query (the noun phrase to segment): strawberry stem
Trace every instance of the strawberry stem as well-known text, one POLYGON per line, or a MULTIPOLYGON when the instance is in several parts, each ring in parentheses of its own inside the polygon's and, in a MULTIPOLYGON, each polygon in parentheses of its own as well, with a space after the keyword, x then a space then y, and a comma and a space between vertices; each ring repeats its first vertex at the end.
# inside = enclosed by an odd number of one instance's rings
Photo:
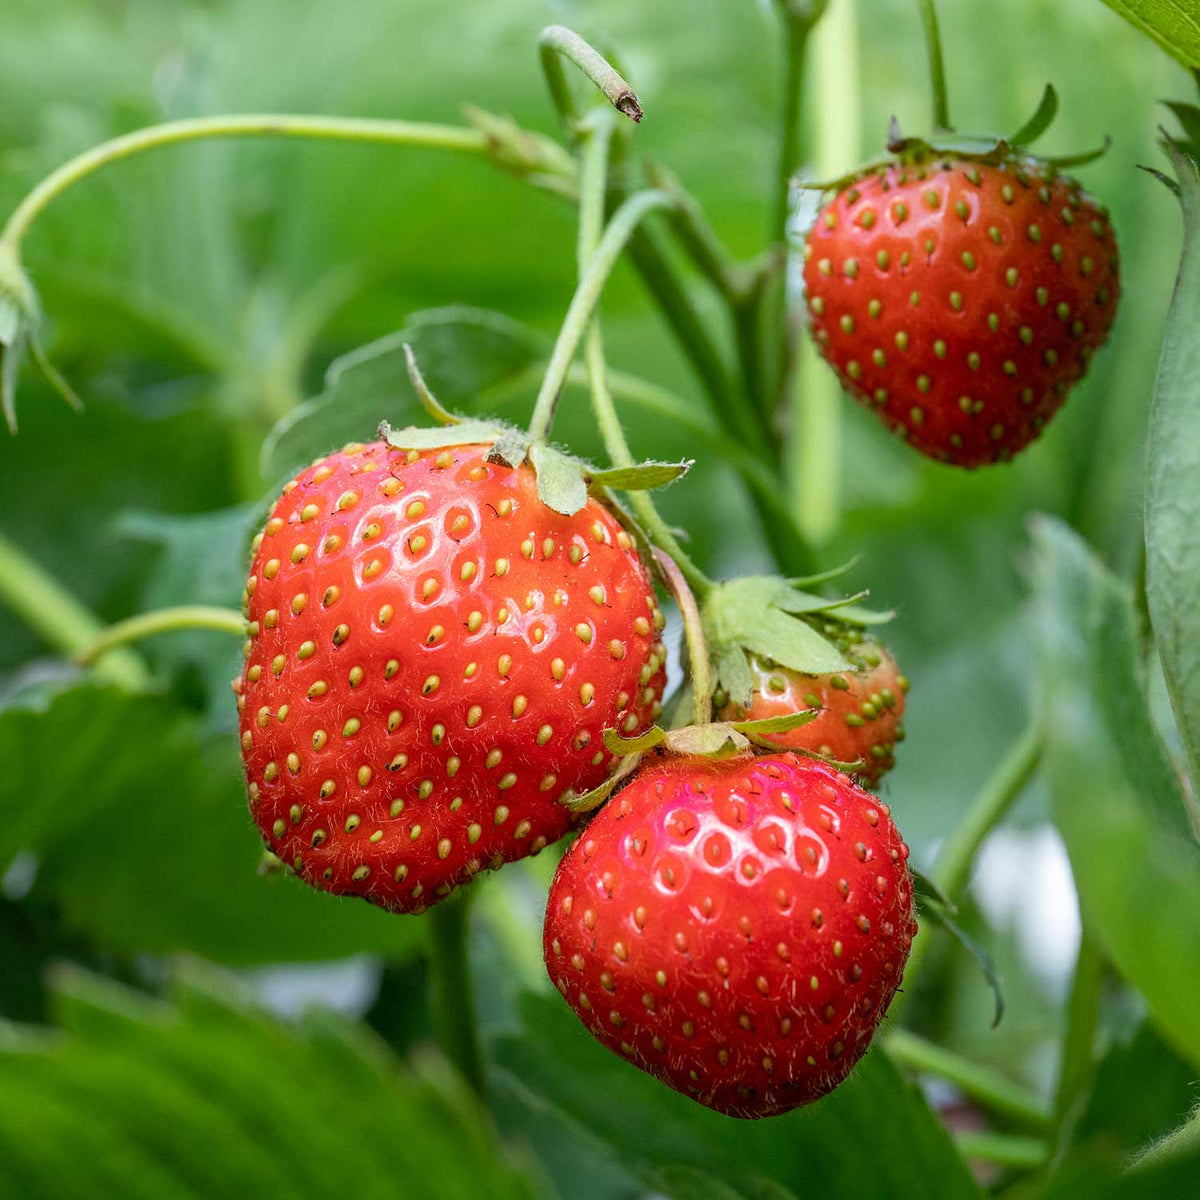
POLYGON ((469 963, 469 919, 472 896, 470 889, 462 889, 430 909, 429 963, 431 972, 429 998, 438 1044, 444 1055, 476 1092, 482 1094, 485 1089, 485 1072, 480 1047, 469 963))
POLYGON ((947 86, 939 25, 934 0, 918 0, 930 71, 932 98, 932 117, 934 130, 950 131, 947 86))
POLYGON ((680 568, 666 552, 656 548, 655 557, 680 610, 689 654, 693 695, 694 726, 702 726, 711 723, 713 682, 701 617, 694 597, 680 568))
POLYGON ((616 109, 636 123, 641 121, 644 114, 636 95, 628 83, 613 66, 580 35, 562 25, 551 25, 544 29, 539 38, 539 54, 548 89, 555 107, 569 133, 576 136, 581 118, 567 82, 562 60, 566 59, 578 67, 595 85, 616 109))
MULTIPOLYGON (((104 624, 14 543, 0 536, 0 600, 32 630, 57 650, 72 656, 81 652, 103 634, 104 624)), ((119 650, 108 656, 96 669, 96 675, 108 682, 134 689, 144 688, 149 682, 149 673, 142 659, 130 650, 119 650)))
POLYGON ((809 36, 826 9, 826 0, 778 0, 785 36, 785 63, 780 141, 769 235, 770 242, 783 242, 790 209, 791 178, 800 165, 803 77, 809 36))
POLYGON ((89 666, 116 648, 161 633, 193 629, 201 629, 227 633, 242 637, 246 634, 247 623, 241 613, 234 610, 211 606, 178 606, 139 614, 116 623, 104 629, 76 653, 76 661, 83 666, 89 666))

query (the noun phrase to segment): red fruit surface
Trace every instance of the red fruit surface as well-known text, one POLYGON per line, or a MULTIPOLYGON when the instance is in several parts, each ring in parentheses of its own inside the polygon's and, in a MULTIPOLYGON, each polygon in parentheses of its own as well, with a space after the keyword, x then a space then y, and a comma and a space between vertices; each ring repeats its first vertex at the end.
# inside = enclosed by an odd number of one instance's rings
POLYGON ((719 712, 719 720, 763 719, 791 714, 810 707, 824 710, 813 721, 786 732, 763 735, 784 749, 813 751, 842 762, 862 761, 853 773, 873 786, 895 763, 895 744, 904 738, 902 721, 908 684, 889 652, 877 643, 863 642, 846 651, 857 670, 814 677, 752 659, 750 665, 755 682, 749 707, 728 703, 719 712))
POLYGON ((804 272, 813 337, 845 387, 923 454, 968 468, 1009 458, 1037 437, 1106 338, 1115 315, 1119 292, 1117 243, 1106 212, 1071 179, 1029 159, 993 165, 943 155, 923 163, 895 163, 865 174, 843 188, 822 209, 806 240, 804 272))
POLYGON ((863 1054, 899 983, 916 928, 907 848, 891 821, 888 807, 827 765, 786 754, 721 760, 681 758, 643 767, 589 825, 565 855, 551 887, 544 932, 544 953, 550 977, 589 1031, 608 1048, 707 1107, 739 1117, 771 1116, 813 1101, 838 1086, 863 1054))
POLYGON ((660 707, 666 651, 658 638, 663 616, 630 536, 595 500, 569 518, 540 503, 533 472, 486 462, 486 445, 407 453, 378 443, 347 448, 301 472, 283 491, 256 545, 245 597, 250 628, 244 674, 235 682, 251 811, 268 847, 313 887, 364 898, 393 911, 419 911, 480 870, 538 852, 573 823, 558 798, 602 783, 612 764, 601 737, 606 726, 634 734, 649 726, 660 707))

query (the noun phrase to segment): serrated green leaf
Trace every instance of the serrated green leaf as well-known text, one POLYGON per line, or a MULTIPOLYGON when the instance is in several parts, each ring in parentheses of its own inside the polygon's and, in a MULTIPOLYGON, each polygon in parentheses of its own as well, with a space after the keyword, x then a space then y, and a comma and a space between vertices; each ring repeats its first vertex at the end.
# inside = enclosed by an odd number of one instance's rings
POLYGON ((1195 485, 1200 467, 1200 429, 1195 418, 1200 401, 1200 342, 1195 333, 1200 324, 1200 169, 1195 161, 1168 142, 1166 146, 1180 187, 1184 222, 1184 244, 1175 290, 1167 320, 1153 395, 1147 448, 1146 493, 1144 507, 1146 558, 1146 597, 1157 647, 1194 784, 1200 784, 1200 607, 1200 496, 1195 485))
POLYGON ((677 463, 653 462, 644 462, 631 467, 587 468, 587 478, 590 484, 627 491, 640 490, 649 490, 663 487, 681 478, 694 465, 693 460, 684 460, 677 463))
POLYGON ((1164 50, 1184 66, 1191 69, 1200 67, 1200 16, 1194 3, 1189 0, 1103 0, 1107 5, 1135 27, 1158 43, 1164 50))
POLYGON ((496 422, 472 419, 465 419, 451 426, 393 428, 386 422, 380 422, 379 432, 388 445, 400 449, 423 450, 475 444, 492 444, 506 432, 506 427, 496 422))
POLYGON ((820 715, 821 709, 809 709, 790 714, 752 720, 734 721, 730 723, 736 731, 749 735, 762 735, 787 732, 810 722, 820 715))
POLYGON ((622 737, 615 729, 605 728, 602 735, 606 747, 613 755, 624 756, 641 754, 664 742, 667 735, 661 727, 654 725, 637 737, 628 739, 622 737))
POLYGON ((749 740, 728 723, 713 723, 702 725, 690 725, 667 733, 665 740, 669 749, 678 754, 722 758, 743 752, 749 748, 749 740))
POLYGON ((1008 140, 1013 146, 1026 147, 1038 139, 1050 126, 1058 112, 1058 96, 1052 85, 1047 83, 1038 106, 1031 118, 1015 133, 1008 140))
POLYGON ((974 960, 993 994, 994 1008, 992 1028, 996 1028, 1002 1019, 1005 1008, 1003 993, 995 963, 991 956, 975 939, 968 935, 941 904, 934 901, 927 895, 921 913, 924 918, 948 933, 974 960))
POLYGON ((1143 993, 1161 1032, 1182 1053, 1200 1065, 1200 1027, 1194 1019, 1194 999, 1200 983, 1200 854, 1178 777, 1152 721, 1146 698, 1137 622, 1130 592, 1095 559, 1078 536, 1058 521, 1042 517, 1033 526, 1037 648, 1046 736, 1045 762, 1055 821, 1066 843, 1086 924, 1120 972, 1143 993), (1143 906, 1130 899, 1153 896, 1154 920, 1147 920, 1143 906))
POLYGON ((571 516, 580 511, 587 503, 587 488, 582 464, 577 460, 548 445, 534 443, 529 450, 530 459, 536 473, 538 496, 543 504, 562 515, 571 516))

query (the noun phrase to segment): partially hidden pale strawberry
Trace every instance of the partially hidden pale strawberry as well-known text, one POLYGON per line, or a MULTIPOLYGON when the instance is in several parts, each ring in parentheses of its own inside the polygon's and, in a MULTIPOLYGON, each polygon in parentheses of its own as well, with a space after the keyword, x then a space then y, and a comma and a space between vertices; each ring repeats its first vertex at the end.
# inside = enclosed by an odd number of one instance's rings
POLYGON ((660 709, 666 652, 659 637, 664 618, 632 539, 609 510, 591 498, 571 517, 553 511, 539 500, 533 470, 488 461, 486 444, 403 451, 378 442, 349 446, 308 468, 287 484, 256 544, 244 600, 249 626, 244 674, 235 684, 251 813, 268 847, 307 883, 332 893, 356 895, 395 912, 420 911, 481 870, 537 852, 564 834, 574 820, 559 798, 602 783, 612 763, 601 736, 607 726, 632 736, 649 725, 660 709))
POLYGON ((893 824, 887 806, 827 765, 782 753, 764 756, 648 758, 573 844, 560 865, 549 894, 543 952, 550 977, 588 1030, 605 1046, 701 1104, 736 1117, 764 1117, 814 1101, 838 1085, 864 1053, 898 986, 916 928, 907 848, 893 824))
POLYGON ((1086 370, 1093 353, 1106 341, 1120 295, 1118 246, 1106 211, 1065 174, 1025 154, 966 156, 923 147, 844 182, 820 211, 806 240, 804 274, 811 327, 816 343, 845 388, 918 451, 947 463, 967 468, 1008 459, 1035 439, 1086 370))
POLYGON ((719 720, 760 720, 808 709, 820 709, 820 714, 811 722, 788 731, 763 735, 765 739, 785 749, 810 751, 843 763, 855 763, 854 774, 873 786, 895 763, 895 744, 904 739, 903 716, 908 683, 887 648, 868 639, 844 650, 852 669, 820 675, 808 675, 756 658, 750 662, 754 684, 748 706, 728 702, 718 711, 719 720))

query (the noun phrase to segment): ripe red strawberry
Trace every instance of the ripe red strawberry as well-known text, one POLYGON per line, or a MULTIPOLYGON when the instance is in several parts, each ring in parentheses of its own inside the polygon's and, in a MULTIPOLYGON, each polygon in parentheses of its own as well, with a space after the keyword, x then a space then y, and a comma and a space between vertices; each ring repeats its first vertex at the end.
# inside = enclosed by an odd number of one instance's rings
POLYGON ((857 176, 823 207, 806 241, 804 271, 813 337, 847 389, 924 454, 966 468, 1009 458, 1036 438, 1107 337, 1119 295, 1117 244, 1107 215, 1074 181, 1029 157, 992 163, 955 155, 919 153, 857 176))
POLYGON ((877 643, 865 641, 845 650, 857 671, 811 676, 757 660, 750 660, 755 684, 748 707, 727 702, 717 715, 720 720, 766 719, 816 707, 823 710, 815 720, 787 732, 763 735, 784 749, 814 751, 842 762, 863 761, 854 774, 873 786, 894 764, 895 743, 904 739, 902 720, 908 683, 889 652, 877 643))
POLYGON ((665 661, 659 605, 630 536, 595 500, 569 518, 540 503, 532 470, 488 463, 487 446, 469 445, 423 452, 396 450, 378 442, 347 448, 301 472, 284 490, 257 542, 245 597, 250 628, 243 679, 236 682, 251 811, 268 847, 312 886, 365 898, 394 911, 420 911, 481 869, 535 853, 567 831, 573 820, 557 799, 602 783, 611 763, 600 734, 608 726, 633 734, 647 727, 659 710, 665 661))
POLYGON ((718 760, 682 757, 643 767, 591 823, 564 857, 550 890, 543 949, 550 976, 585 1026, 608 1048, 708 1107, 744 1118, 777 1114, 817 1099, 842 1081, 865 1050, 900 981, 915 928, 907 849, 883 804, 825 764, 786 754, 718 760))

